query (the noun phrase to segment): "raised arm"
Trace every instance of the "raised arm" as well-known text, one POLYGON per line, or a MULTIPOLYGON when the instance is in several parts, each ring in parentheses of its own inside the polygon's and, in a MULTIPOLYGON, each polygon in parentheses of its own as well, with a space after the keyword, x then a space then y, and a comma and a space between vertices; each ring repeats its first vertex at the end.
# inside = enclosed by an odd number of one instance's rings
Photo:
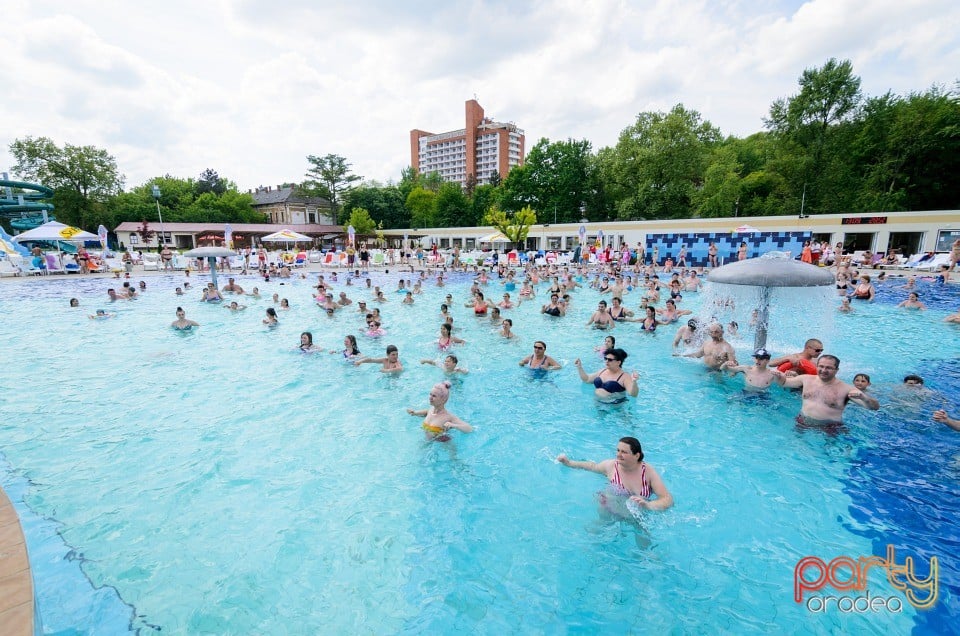
POLYGON ((557 457, 558 462, 566 466, 577 469, 585 470, 605 475, 607 474, 607 468, 613 460, 607 460, 600 462, 569 460, 565 454, 562 454, 557 457))
POLYGON ((574 362, 575 367, 576 367, 581 380, 584 383, 588 383, 592 382, 595 377, 599 374, 599 372, 592 374, 587 374, 582 367, 581 359, 577 358, 574 362))
POLYGON ((853 388, 849 391, 847 396, 849 400, 865 408, 872 410, 879 410, 879 401, 875 398, 864 393, 858 389, 853 388))

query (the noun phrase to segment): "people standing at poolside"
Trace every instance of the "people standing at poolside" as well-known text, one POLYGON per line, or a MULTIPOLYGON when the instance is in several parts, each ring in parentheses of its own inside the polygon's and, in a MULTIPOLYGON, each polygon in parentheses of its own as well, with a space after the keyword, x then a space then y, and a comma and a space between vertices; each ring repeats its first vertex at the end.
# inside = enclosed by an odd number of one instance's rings
POLYGON ((737 365, 731 362, 727 362, 722 365, 723 369, 734 375, 744 373, 746 388, 752 390, 762 390, 767 388, 774 382, 782 385, 784 381, 784 376, 781 372, 768 367, 771 356, 765 348, 760 348, 753 353, 754 365, 737 365))
POLYGON ((196 322, 185 317, 185 312, 182 307, 176 307, 176 320, 172 322, 170 326, 175 329, 184 331, 201 326, 196 322))
POLYGON ((712 370, 719 370, 724 363, 731 361, 736 365, 736 357, 734 349, 729 343, 725 341, 723 335, 724 331, 722 325, 718 323, 712 323, 707 330, 710 340, 703 343, 701 347, 693 352, 682 355, 686 357, 702 358, 706 366, 712 370))
POLYGON ((599 501, 601 507, 620 516, 627 516, 627 510, 612 507, 616 499, 623 500, 629 499, 641 507, 650 510, 665 510, 673 506, 673 498, 655 469, 644 461, 644 455, 639 440, 633 437, 621 437, 617 446, 616 458, 599 462, 570 460, 565 454, 559 455, 556 460, 565 466, 597 473, 605 476, 610 481, 606 492, 600 492, 599 501), (650 495, 657 495, 654 500, 650 495))
POLYGON ((714 268, 718 267, 718 249, 715 243, 711 242, 708 247, 708 263, 709 267, 714 268))
POLYGON ((799 375, 786 378, 783 386, 790 388, 802 388, 802 407, 797 419, 797 424, 818 426, 842 424, 842 412, 848 403, 852 402, 870 410, 879 410, 879 402, 859 389, 837 379, 840 362, 836 356, 826 354, 820 356, 817 365, 817 375, 799 375))
POLYGON ((550 356, 545 354, 547 346, 545 342, 539 340, 534 342, 533 347, 533 353, 520 361, 519 366, 524 367, 529 367, 530 369, 553 370, 559 370, 563 366, 550 356))
POLYGON ((386 348, 386 356, 382 358, 373 358, 365 357, 355 361, 354 363, 357 367, 362 364, 371 363, 381 364, 380 372, 387 373, 396 373, 403 370, 403 366, 399 359, 399 355, 398 348, 394 345, 388 345, 386 348))
POLYGON ((174 255, 169 246, 164 245, 164 246, 160 253, 160 258, 163 265, 163 269, 166 271, 168 270, 173 271, 174 268, 173 263, 173 259, 174 255))
POLYGON ((421 426, 428 440, 445 442, 451 440, 447 433, 451 428, 464 433, 469 433, 473 431, 473 427, 445 409, 449 396, 449 390, 451 386, 449 380, 434 385, 429 394, 429 408, 421 410, 407 409, 408 414, 424 418, 421 426))
POLYGON ((945 271, 945 280, 948 281, 952 278, 952 273, 960 262, 960 237, 953 242, 951 247, 949 268, 945 271))
POLYGON ((630 374, 625 372, 622 365, 628 355, 623 349, 613 348, 604 351, 604 367, 592 374, 586 374, 579 358, 575 359, 574 364, 583 383, 592 383, 595 388, 595 394, 598 399, 604 400, 623 401, 627 395, 634 397, 638 395, 639 388, 637 382, 639 375, 636 371, 630 374))

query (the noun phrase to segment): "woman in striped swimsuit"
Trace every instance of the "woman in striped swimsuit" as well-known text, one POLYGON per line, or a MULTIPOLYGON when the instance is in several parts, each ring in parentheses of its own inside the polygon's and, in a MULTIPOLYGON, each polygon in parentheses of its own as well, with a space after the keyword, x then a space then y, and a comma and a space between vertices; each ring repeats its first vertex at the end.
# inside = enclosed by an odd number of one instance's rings
POLYGON ((595 472, 606 476, 609 480, 609 486, 599 494, 601 507, 606 510, 623 516, 622 512, 611 506, 617 499, 621 503, 616 507, 621 509, 628 498, 641 508, 652 510, 665 510, 673 505, 673 499, 656 470, 651 466, 643 461, 644 455, 639 441, 633 437, 623 437, 618 441, 616 458, 599 462, 570 460, 563 454, 558 456, 557 461, 566 466, 595 472), (657 496, 651 499, 651 493, 657 496))

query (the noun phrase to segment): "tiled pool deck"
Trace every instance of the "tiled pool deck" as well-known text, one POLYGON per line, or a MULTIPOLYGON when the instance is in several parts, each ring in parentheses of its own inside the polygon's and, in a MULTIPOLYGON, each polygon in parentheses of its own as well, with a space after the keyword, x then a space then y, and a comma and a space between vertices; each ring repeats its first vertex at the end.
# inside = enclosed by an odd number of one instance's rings
POLYGON ((7 636, 31 636, 34 632, 34 601, 32 580, 24 536, 20 524, 17 512, 4 491, 0 488, 0 634, 7 636))

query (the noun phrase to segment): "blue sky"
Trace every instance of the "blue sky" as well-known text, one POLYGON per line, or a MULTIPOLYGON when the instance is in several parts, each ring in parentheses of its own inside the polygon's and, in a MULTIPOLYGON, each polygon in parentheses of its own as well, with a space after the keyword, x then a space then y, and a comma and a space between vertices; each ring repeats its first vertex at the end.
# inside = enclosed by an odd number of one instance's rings
POLYGON ((212 167, 243 189, 303 179, 307 154, 341 153, 365 179, 396 180, 409 161, 409 129, 437 132, 463 127, 463 102, 476 96, 489 117, 518 124, 526 132, 528 150, 540 137, 588 139, 595 149, 612 144, 640 111, 670 109, 676 102, 697 110, 726 134, 746 135, 760 130, 772 100, 796 93, 799 73, 832 57, 851 60, 867 95, 921 91, 936 83, 953 88, 960 77, 960 3, 946 1, 816 0, 809 2, 678 1, 392 2, 356 1, 332 6, 307 0, 166 2, 4 0, 5 35, 0 41, 0 172, 13 164, 7 149, 14 138, 46 135, 60 144, 96 145, 114 154, 130 188, 162 173, 193 178, 212 167))

